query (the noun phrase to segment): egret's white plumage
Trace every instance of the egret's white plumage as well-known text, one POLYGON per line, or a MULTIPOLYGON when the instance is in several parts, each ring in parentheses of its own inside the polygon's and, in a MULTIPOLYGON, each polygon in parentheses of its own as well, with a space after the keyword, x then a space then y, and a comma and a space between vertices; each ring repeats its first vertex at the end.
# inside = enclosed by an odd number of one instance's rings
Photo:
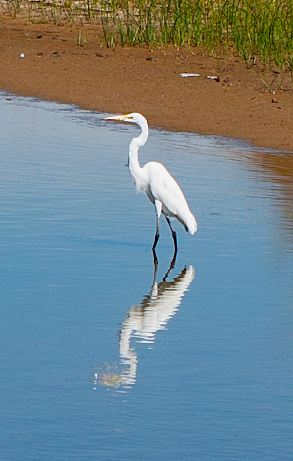
POLYGON ((138 190, 146 194, 155 207, 156 215, 156 234, 153 246, 154 251, 159 238, 159 219, 162 213, 164 214, 172 233, 175 247, 175 252, 177 252, 177 243, 176 234, 171 225, 169 217, 177 218, 188 232, 193 235, 197 229, 197 223, 194 216, 191 212, 183 193, 179 186, 175 180, 161 163, 152 161, 141 167, 138 158, 138 151, 146 142, 148 138, 148 123, 144 116, 138 113, 131 113, 126 115, 119 115, 108 117, 104 120, 131 122, 137 124, 141 129, 141 134, 137 137, 133 138, 129 147, 129 160, 128 165, 132 177, 138 190))

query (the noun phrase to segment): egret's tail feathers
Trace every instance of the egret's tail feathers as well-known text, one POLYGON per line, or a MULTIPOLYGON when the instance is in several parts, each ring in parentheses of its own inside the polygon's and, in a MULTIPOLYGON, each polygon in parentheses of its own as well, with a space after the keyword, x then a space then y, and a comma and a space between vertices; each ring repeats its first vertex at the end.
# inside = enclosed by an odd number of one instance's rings
POLYGON ((187 232, 189 232, 192 236, 197 230, 197 223, 195 218, 193 214, 188 209, 188 215, 183 217, 177 216, 179 215, 176 216, 177 218, 182 224, 187 232))
POLYGON ((189 233, 192 235, 197 231, 197 223, 195 218, 191 212, 190 215, 186 223, 188 228, 189 233))
POLYGON ((178 215, 176 216, 179 221, 184 227, 187 233, 188 231, 192 236, 197 230, 197 223, 195 218, 193 214, 188 209, 188 215, 183 217, 178 215))

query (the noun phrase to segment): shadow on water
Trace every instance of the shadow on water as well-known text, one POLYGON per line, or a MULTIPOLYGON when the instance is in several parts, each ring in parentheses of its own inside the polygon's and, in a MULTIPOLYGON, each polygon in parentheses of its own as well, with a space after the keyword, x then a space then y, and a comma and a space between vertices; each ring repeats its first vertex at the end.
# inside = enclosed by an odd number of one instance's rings
POLYGON ((254 152, 253 155, 244 156, 243 160, 249 170, 255 171, 258 175, 258 181, 263 182, 270 182, 270 187, 271 191, 270 198, 272 199, 272 203, 282 210, 283 217, 280 221, 281 226, 285 232, 288 240, 293 241, 293 153, 277 152, 254 152))
POLYGON ((133 338, 137 342, 149 344, 154 343, 157 331, 166 329, 167 324, 171 318, 175 315, 179 308, 183 297, 193 280, 195 273, 194 269, 192 265, 183 268, 180 274, 171 281, 166 281, 170 273, 174 268, 177 253, 175 252, 168 270, 159 284, 157 281, 158 259, 154 250, 154 264, 153 281, 150 292, 143 298, 139 305, 131 307, 122 323, 122 325, 119 335, 119 344, 120 366, 110 365, 104 365, 96 368, 94 375, 94 390, 99 385, 117 388, 121 386, 126 389, 132 387, 136 382, 138 362, 138 356, 136 350, 130 343, 133 338))

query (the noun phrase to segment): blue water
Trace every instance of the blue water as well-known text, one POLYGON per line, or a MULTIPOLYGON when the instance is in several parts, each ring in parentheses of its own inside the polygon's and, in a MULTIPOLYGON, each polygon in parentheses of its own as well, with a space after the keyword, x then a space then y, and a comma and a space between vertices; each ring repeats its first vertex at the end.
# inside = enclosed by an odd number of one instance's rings
POLYGON ((149 141, 140 153, 141 164, 152 159, 161 161, 178 180, 197 219, 199 228, 194 237, 187 234, 179 223, 175 225, 180 246, 175 266, 167 274, 173 255, 173 244, 169 229, 162 218, 160 239, 157 247, 158 267, 155 276, 151 248, 155 231, 155 212, 147 198, 136 192, 126 166, 128 143, 138 131, 137 127, 105 123, 103 114, 81 111, 76 108, 3 94, 0 98, 1 164, 0 172, 1 342, 0 369, 0 460, 248 460, 293 460, 293 257, 293 153, 255 151, 250 146, 232 140, 151 130, 149 141))

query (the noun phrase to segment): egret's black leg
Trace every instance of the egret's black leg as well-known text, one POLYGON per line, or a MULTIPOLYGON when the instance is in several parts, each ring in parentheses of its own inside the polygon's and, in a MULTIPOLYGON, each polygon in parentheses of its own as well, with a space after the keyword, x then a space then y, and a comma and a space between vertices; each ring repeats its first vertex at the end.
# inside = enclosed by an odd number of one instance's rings
POLYGON ((156 233, 153 246, 152 249, 154 251, 156 246, 159 239, 159 233, 156 233))
POLYGON ((176 259, 176 255, 178 250, 177 242, 177 238, 176 233, 173 229, 171 225, 171 223, 168 217, 166 216, 165 215, 168 224, 170 228, 172 235, 174 243, 174 247, 175 249, 173 259, 176 259))
POLYGON ((174 268, 176 260, 177 254, 177 249, 175 249, 172 260, 170 264, 170 267, 168 273, 174 268))
POLYGON ((163 282, 165 282, 169 274, 174 267, 175 265, 177 255, 177 251, 175 249, 173 256, 173 257, 168 270, 165 275, 163 279, 163 282))
POLYGON ((156 254, 155 249, 151 250, 153 251, 154 269, 153 284, 156 282, 157 271, 158 265, 158 260, 156 254))
POLYGON ((159 239, 159 219, 160 218, 156 217, 156 232, 154 241, 152 249, 154 251, 156 246, 159 239))

